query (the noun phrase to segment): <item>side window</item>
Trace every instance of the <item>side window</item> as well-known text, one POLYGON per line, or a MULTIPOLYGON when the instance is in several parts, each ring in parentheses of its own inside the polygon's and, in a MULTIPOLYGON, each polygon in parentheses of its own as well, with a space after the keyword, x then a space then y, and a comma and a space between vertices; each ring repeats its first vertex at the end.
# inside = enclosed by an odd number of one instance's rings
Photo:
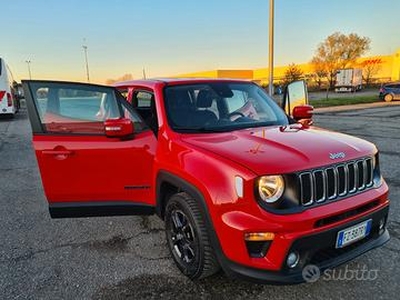
POLYGON ((118 90, 120 94, 125 98, 123 99, 127 99, 128 94, 128 90, 126 89, 120 89, 122 90, 118 90))
POLYGON ((75 84, 49 83, 33 83, 31 86, 33 97, 36 104, 42 125, 46 132, 57 133, 80 134, 104 134, 104 120, 114 118, 118 118, 122 116, 120 108, 117 101, 114 89, 105 87, 75 84))
POLYGON ((143 130, 148 128, 147 124, 140 118, 138 114, 132 107, 129 103, 125 101, 121 101, 122 105, 123 114, 124 118, 130 119, 132 122, 133 123, 135 132, 143 131, 143 130))
POLYGON ((138 90, 133 93, 132 101, 132 105, 134 109, 141 118, 150 128, 154 129, 158 126, 156 108, 155 104, 154 93, 150 91, 144 90, 138 90))
POLYGON ((62 116, 70 118, 77 119, 84 121, 103 121, 107 119, 116 118, 120 116, 118 105, 113 93, 98 92, 92 91, 69 89, 58 89, 58 96, 60 105, 60 109, 58 113, 62 116))
POLYGON ((141 118, 146 125, 146 127, 151 129, 157 137, 158 131, 158 123, 156 107, 155 96, 153 91, 147 90, 137 90, 133 93, 132 102, 135 111, 141 118))
POLYGON ((150 108, 151 104, 152 96, 153 98, 153 93, 145 91, 137 91, 136 93, 135 91, 134 98, 136 99, 136 103, 135 103, 138 108, 150 108))

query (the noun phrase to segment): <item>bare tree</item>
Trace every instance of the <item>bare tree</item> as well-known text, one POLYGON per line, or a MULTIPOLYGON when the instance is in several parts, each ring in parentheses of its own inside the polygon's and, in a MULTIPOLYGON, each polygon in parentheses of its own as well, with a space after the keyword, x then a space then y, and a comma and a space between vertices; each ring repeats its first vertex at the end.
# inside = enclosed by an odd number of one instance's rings
POLYGON ((329 82, 329 86, 332 88, 335 82, 335 78, 338 70, 350 67, 355 63, 356 59, 366 53, 370 48, 370 39, 367 37, 362 37, 354 33, 347 35, 337 32, 336 32, 325 39, 318 47, 312 60, 315 69, 319 70, 321 74, 325 73, 325 76, 329 82))
POLYGON ((373 77, 378 73, 381 67, 379 64, 365 62, 367 63, 363 64, 363 68, 362 77, 364 82, 367 87, 370 86, 373 81, 373 77))

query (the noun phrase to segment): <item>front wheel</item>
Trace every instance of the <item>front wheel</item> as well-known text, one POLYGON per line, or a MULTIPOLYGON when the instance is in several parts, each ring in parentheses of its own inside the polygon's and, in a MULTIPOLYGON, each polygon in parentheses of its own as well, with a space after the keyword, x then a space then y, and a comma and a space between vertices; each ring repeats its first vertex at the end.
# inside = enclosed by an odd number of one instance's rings
POLYGON ((391 102, 393 100, 393 96, 390 94, 386 94, 384 97, 384 101, 389 102, 391 102))
POLYGON ((183 192, 172 195, 167 204, 165 212, 166 237, 169 248, 175 262, 182 273, 192 279, 198 279, 207 277, 212 275, 218 271, 219 267, 214 251, 211 246, 204 220, 198 204, 196 200, 186 193, 183 192))

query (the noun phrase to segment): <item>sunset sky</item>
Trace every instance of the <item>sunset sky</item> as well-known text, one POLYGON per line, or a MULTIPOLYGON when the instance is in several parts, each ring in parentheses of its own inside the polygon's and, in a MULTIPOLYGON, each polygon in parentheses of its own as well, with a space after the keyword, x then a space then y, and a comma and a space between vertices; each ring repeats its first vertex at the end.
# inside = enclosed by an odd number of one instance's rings
MULTIPOLYGON (((1 0, 0 57, 5 59, 17 80, 29 78, 26 60, 31 60, 32 78, 37 79, 49 79, 86 81, 83 46, 85 38, 88 50, 91 81, 100 82, 130 73, 136 78, 141 78, 143 67, 149 77, 169 76, 183 73, 216 69, 249 69, 266 67, 268 63, 268 0, 129 0, 100 1, 88 0, 51 1, 47 0, 1 0)), ((275 65, 309 62, 320 41, 336 31, 347 33, 353 32, 371 39, 371 50, 368 55, 391 54, 400 47, 400 28, 398 23, 400 8, 400 0, 275 0, 275 65)))

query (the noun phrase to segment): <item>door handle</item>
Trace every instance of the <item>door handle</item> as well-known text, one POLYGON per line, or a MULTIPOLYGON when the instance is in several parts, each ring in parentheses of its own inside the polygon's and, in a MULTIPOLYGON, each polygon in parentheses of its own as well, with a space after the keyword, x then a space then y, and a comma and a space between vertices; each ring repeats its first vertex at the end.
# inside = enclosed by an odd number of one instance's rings
POLYGON ((63 156, 68 156, 73 154, 73 151, 67 150, 43 150, 41 153, 45 155, 63 156))

